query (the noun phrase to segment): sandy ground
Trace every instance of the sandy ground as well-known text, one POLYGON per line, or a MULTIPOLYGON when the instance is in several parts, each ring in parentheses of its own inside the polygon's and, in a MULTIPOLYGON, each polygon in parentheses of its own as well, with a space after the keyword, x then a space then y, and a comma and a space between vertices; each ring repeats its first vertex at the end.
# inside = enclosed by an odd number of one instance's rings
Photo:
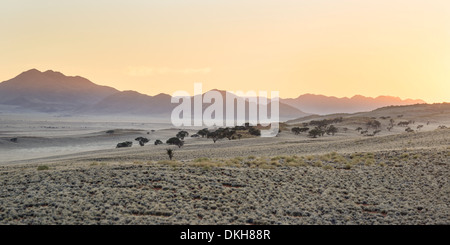
POLYGON ((403 128, 397 127, 390 132, 384 130, 375 137, 362 136, 354 129, 358 124, 353 121, 344 122, 339 128, 348 127, 349 131, 314 139, 285 130, 276 138, 256 138, 237 140, 221 140, 215 143, 209 139, 187 138, 183 148, 164 145, 154 146, 153 141, 159 137, 163 141, 177 133, 178 129, 159 129, 149 134, 150 126, 139 129, 139 125, 116 128, 107 127, 94 128, 74 134, 56 134, 51 137, 35 136, 35 142, 27 138, 27 134, 20 135, 18 143, 8 142, 11 132, 0 134, 0 147, 2 156, 17 154, 17 148, 33 149, 40 145, 46 146, 44 138, 61 146, 78 140, 81 144, 103 142, 106 148, 69 152, 62 154, 45 154, 29 160, 10 159, 1 161, 0 172, 0 224, 450 224, 450 186, 448 180, 450 168, 450 129, 436 129, 438 125, 444 124, 440 113, 438 119, 414 133, 406 133, 403 128), (114 149, 116 143, 126 140, 132 140, 138 135, 152 139, 144 148, 136 145, 130 148, 114 149), (165 151, 168 147, 175 150, 174 161, 169 161, 165 151), (115 129, 115 134, 107 135, 104 128, 115 129))

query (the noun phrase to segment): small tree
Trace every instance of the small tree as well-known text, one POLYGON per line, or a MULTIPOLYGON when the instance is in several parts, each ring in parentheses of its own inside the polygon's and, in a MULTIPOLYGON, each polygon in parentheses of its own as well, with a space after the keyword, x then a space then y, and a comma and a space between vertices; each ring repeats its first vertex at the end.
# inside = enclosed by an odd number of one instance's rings
POLYGON ((174 154, 174 150, 172 149, 166 149, 166 153, 168 154, 170 160, 172 160, 174 154))
POLYGON ((296 135, 300 134, 300 128, 298 127, 294 127, 290 130, 296 135))
POLYGON ((157 139, 154 143, 154 145, 164 144, 163 143, 161 140, 157 139))
POLYGON ((334 136, 336 132, 337 134, 338 130, 339 129, 334 126, 334 125, 330 125, 326 130, 326 132, 329 136, 330 134, 334 136))
POLYGON ((134 140, 138 141, 140 146, 144 146, 145 144, 149 142, 149 139, 148 139, 144 137, 139 137, 134 140))
POLYGON ((249 133, 252 135, 256 136, 260 136, 261 135, 261 131, 259 129, 252 127, 249 128, 249 133))
POLYGON ((183 141, 180 139, 176 137, 173 137, 169 139, 166 142, 167 144, 172 145, 176 145, 180 148, 184 145, 184 141, 183 141))
POLYGON ((233 136, 236 132, 235 130, 230 130, 227 128, 228 129, 224 131, 223 135, 229 140, 231 140, 233 136))
POLYGON ((299 128, 301 127, 295 127, 291 129, 292 132, 296 135, 297 135, 303 132, 306 132, 310 129, 306 127, 299 128))
POLYGON ((176 137, 182 139, 180 140, 184 140, 185 137, 189 136, 189 133, 186 131, 181 131, 177 133, 176 137))
POLYGON ((319 136, 323 135, 323 131, 317 127, 313 129, 308 132, 308 135, 313 138, 317 138, 317 136, 319 136))

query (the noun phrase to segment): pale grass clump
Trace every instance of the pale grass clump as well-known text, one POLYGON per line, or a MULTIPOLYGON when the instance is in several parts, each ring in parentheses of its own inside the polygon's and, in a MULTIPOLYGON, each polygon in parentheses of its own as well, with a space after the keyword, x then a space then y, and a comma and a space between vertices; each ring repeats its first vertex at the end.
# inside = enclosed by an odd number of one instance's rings
POLYGON ((375 164, 375 160, 370 158, 369 158, 365 160, 365 164, 366 166, 370 166, 375 164))
POLYGON ((341 164, 345 164, 347 161, 347 159, 343 156, 336 153, 337 154, 332 154, 331 159, 333 162, 341 164))
POLYGON ((307 165, 303 159, 301 158, 297 158, 293 161, 286 162, 286 166, 297 167, 303 166, 307 166, 307 165))
POLYGON ((264 165, 268 165, 268 162, 264 160, 266 159, 256 159, 253 161, 247 162, 247 164, 251 167, 260 167, 264 165))
POLYGON ((50 169, 49 166, 45 165, 42 165, 38 166, 37 170, 39 171, 48 170, 50 169))
POLYGON ((295 162, 298 158, 295 156, 291 156, 289 157, 285 157, 285 159, 284 159, 286 163, 288 163, 295 162))
POLYGON ((344 169, 349 170, 352 168, 352 164, 350 163, 348 163, 344 165, 344 169))
POLYGON ((281 166, 281 163, 278 161, 270 161, 270 165, 277 167, 281 166))
POLYGON ((331 158, 329 154, 325 154, 327 155, 323 155, 319 157, 320 160, 324 162, 330 162, 331 160, 331 158))
POLYGON ((239 157, 238 157, 233 158, 237 161, 242 162, 244 159, 245 158, 239 157))
POLYGON ((242 161, 243 159, 239 157, 240 158, 236 157, 238 158, 228 159, 226 160, 225 163, 226 166, 236 167, 240 167, 242 165, 242 161))
POLYGON ((315 167, 322 167, 323 166, 323 162, 319 160, 318 160, 314 162, 313 165, 315 167))
POLYGON ((105 162, 99 162, 95 161, 91 163, 88 165, 93 166, 98 166, 98 165, 102 166, 106 166, 108 164, 105 162))
POLYGON ((374 153, 370 152, 368 152, 365 154, 366 158, 374 158, 374 153))
POLYGON ((345 158, 343 159, 338 161, 339 164, 344 165, 350 164, 350 162, 346 159, 345 158))
POLYGON ((412 156, 413 159, 418 159, 422 157, 422 155, 418 153, 412 156))
POLYGON ((240 162, 238 162, 232 159, 227 159, 229 160, 225 160, 223 164, 223 166, 234 167, 241 167, 241 166, 240 162))
POLYGON ((315 156, 311 155, 307 155, 309 156, 306 156, 306 160, 311 161, 315 159, 315 156))
POLYGON ((272 161, 278 161, 283 158, 280 156, 274 156, 276 157, 272 157, 271 160, 272 161))
POLYGON ((195 167, 200 167, 206 170, 209 170, 214 167, 218 167, 221 165, 215 162, 209 162, 203 161, 201 162, 193 162, 189 165, 195 167))
POLYGON ((350 162, 351 165, 356 165, 362 162, 363 160, 364 159, 358 156, 356 157, 354 157, 350 162))
POLYGON ((180 162, 173 160, 161 160, 156 163, 162 165, 167 165, 173 167, 181 166, 181 162, 180 162))
POLYGON ((193 161, 195 162, 205 162, 210 161, 210 159, 205 157, 200 157, 202 158, 198 158, 193 161))

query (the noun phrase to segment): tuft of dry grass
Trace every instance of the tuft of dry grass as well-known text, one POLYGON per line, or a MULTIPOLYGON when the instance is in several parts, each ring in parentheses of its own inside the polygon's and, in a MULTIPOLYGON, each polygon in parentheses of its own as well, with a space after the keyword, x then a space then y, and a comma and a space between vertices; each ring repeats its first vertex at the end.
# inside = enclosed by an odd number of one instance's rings
POLYGON ((38 166, 37 169, 38 171, 49 170, 50 169, 49 166, 45 165, 40 165, 42 166, 38 166))
POLYGON ((173 167, 181 166, 181 162, 180 162, 173 160, 161 160, 155 163, 162 165, 167 165, 173 167))
POLYGON ((348 170, 352 168, 352 165, 350 163, 346 163, 348 164, 345 164, 344 169, 347 169, 348 170))
POLYGON ((195 162, 206 162, 210 161, 210 159, 205 157, 201 157, 203 158, 198 158, 193 161, 195 162))
POLYGON ((370 158, 365 160, 365 164, 366 166, 370 166, 375 164, 375 160, 370 158))
POLYGON ((323 166, 323 162, 319 160, 318 160, 314 162, 313 165, 315 167, 322 167, 323 166))

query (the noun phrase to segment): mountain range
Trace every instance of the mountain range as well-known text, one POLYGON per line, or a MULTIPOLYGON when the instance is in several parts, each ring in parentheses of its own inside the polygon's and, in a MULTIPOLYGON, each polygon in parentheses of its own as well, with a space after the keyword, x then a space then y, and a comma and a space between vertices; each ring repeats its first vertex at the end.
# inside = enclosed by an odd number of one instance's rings
POLYGON ((281 102, 309 113, 323 115, 337 113, 352 113, 370 111, 383 107, 394 105, 403 105, 422 104, 427 102, 419 99, 415 100, 411 99, 407 99, 403 100, 398 97, 388 96, 379 96, 375 98, 356 95, 350 98, 345 97, 343 98, 339 98, 331 96, 309 94, 305 94, 293 99, 292 98, 286 99, 280 99, 281 102))
MULTIPOLYGON (((154 96, 147 95, 134 91, 120 91, 111 87, 98 85, 81 76, 66 76, 62 73, 50 70, 42 72, 32 68, 11 79, 0 83, 0 105, 11 106, 19 110, 23 109, 30 111, 76 115, 124 115, 162 117, 170 119, 171 112, 178 105, 171 103, 171 95, 161 93, 154 96)), ((293 99, 280 99, 280 120, 288 120, 313 114, 348 113, 371 110, 388 105, 401 105, 425 103, 421 100, 402 100, 396 97, 382 96, 375 98, 366 97, 357 95, 351 98, 339 98, 320 95, 305 94, 293 99)), ((216 90, 225 97, 228 92, 216 90)), ((251 103, 244 99, 247 108, 251 103)), ((232 95, 233 99, 242 99, 242 98, 232 95)), ((209 105, 203 104, 203 110, 209 105)))

